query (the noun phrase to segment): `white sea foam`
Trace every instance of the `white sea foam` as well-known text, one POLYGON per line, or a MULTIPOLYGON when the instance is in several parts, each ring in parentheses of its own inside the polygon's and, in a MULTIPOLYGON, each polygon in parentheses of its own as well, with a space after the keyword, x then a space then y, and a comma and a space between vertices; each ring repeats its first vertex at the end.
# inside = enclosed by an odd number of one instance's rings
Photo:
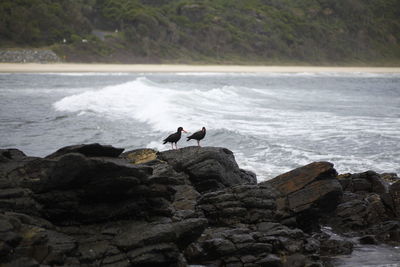
POLYGON ((226 127, 230 126, 230 121, 223 118, 228 117, 250 116, 252 112, 249 101, 242 97, 236 92, 237 88, 227 86, 205 91, 194 88, 190 90, 175 90, 153 82, 145 78, 139 78, 134 81, 118 85, 109 86, 99 90, 93 90, 78 94, 66 97, 55 103, 54 106, 57 110, 71 112, 84 111, 89 110, 110 118, 133 118, 139 121, 148 123, 152 126, 154 130, 163 131, 175 128, 177 124, 193 129, 197 129, 201 125, 208 127, 226 127))

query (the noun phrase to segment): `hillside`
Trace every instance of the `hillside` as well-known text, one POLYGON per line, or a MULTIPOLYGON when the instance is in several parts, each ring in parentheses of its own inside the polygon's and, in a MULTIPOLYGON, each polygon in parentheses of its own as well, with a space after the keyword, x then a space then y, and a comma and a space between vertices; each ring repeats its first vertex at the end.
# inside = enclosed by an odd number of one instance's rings
POLYGON ((339 0, 335 1, 323 0, 301 0, 297 1, 281 0, 150 0, 1 0, 0 5, 0 48, 43 47, 50 48, 66 61, 73 62, 167 63, 187 63, 318 64, 329 64, 346 65, 350 64, 400 65, 400 2, 396 0, 339 0))

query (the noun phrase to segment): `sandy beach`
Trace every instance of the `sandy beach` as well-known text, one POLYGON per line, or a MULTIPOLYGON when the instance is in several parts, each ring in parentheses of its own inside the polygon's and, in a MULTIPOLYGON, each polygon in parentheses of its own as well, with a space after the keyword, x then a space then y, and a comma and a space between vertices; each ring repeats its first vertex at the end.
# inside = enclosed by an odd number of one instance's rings
POLYGON ((219 72, 242 73, 251 72, 266 73, 270 72, 274 73, 293 73, 310 72, 314 73, 323 72, 354 72, 377 73, 400 73, 400 67, 338 67, 304 66, 255 66, 221 65, 184 65, 150 64, 86 64, 66 63, 44 64, 31 64, 27 63, 23 64, 11 63, 0 63, 0 73, 34 73, 77 72, 219 72))

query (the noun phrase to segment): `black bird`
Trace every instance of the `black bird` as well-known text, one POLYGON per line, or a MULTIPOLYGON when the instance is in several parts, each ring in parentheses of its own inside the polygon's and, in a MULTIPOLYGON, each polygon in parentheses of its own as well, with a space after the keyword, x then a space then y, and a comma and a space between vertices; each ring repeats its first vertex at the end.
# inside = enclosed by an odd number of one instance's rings
POLYGON ((177 143, 180 139, 181 137, 181 133, 182 131, 186 133, 188 132, 181 127, 180 126, 177 130, 177 132, 170 135, 165 139, 163 141, 165 142, 162 144, 167 144, 165 143, 170 142, 172 146, 172 149, 174 149, 173 144, 175 143, 176 150, 177 149, 177 143))
POLYGON ((202 127, 202 130, 196 132, 191 135, 192 136, 187 137, 187 141, 191 140, 192 139, 198 140, 197 141, 199 147, 200 145, 200 140, 201 140, 205 137, 206 133, 206 128, 204 127, 202 127))

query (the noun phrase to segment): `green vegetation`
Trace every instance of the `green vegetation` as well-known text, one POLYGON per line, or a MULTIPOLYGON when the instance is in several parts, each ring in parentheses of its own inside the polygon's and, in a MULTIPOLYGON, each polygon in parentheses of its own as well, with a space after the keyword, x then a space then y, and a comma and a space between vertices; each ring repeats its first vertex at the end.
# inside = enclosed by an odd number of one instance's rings
POLYGON ((50 46, 68 61, 141 63, 146 62, 203 63, 242 63, 263 64, 267 63, 282 64, 304 63, 311 64, 353 64, 398 65, 400 61, 400 2, 396 0, 302 0, 296 1, 284 0, 93 0, 1 0, 0 5, 0 47, 31 47, 50 46))

